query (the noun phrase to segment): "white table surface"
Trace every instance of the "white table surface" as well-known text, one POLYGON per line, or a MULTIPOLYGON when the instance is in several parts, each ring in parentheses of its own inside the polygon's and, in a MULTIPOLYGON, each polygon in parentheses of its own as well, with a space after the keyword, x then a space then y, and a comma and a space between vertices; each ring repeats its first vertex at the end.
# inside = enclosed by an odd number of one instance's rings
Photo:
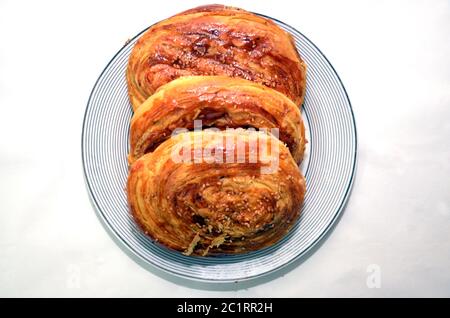
POLYGON ((256 281, 227 285, 207 285, 181 280, 139 265, 120 248, 103 228, 89 200, 84 181, 81 162, 81 127, 88 96, 102 69, 127 39, 151 24, 187 8, 209 2, 201 1, 72 1, 0 1, 0 296, 54 296, 217 297, 402 296, 450 296, 450 1, 221 1, 275 17, 295 27, 307 36, 324 52, 338 72, 350 96, 357 122, 359 145, 358 167, 353 190, 346 209, 334 230, 317 250, 300 264, 274 276, 256 281), (377 269, 380 285, 366 284, 372 268, 377 269))

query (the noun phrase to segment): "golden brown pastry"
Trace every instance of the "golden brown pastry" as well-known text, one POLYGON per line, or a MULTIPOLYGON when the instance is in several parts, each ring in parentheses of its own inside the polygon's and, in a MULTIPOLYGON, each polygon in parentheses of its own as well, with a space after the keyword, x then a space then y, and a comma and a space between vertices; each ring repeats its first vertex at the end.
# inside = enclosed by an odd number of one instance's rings
POLYGON ((305 192, 305 181, 289 151, 279 140, 267 134, 238 130, 213 132, 207 131, 182 133, 165 141, 152 153, 148 153, 136 161, 131 167, 127 187, 128 200, 134 218, 146 233, 161 244, 189 255, 234 254, 256 250, 272 245, 285 235, 298 217, 305 192), (245 145, 245 162, 241 163, 225 161, 226 157, 240 143, 245 145), (258 154, 257 159, 252 161, 254 154, 251 145, 257 145, 258 154), (207 152, 226 163, 208 160, 207 152), (197 164, 187 160, 180 162, 180 157, 187 159, 198 158, 197 164), (198 155, 200 149, 203 156, 198 155), (196 140, 199 147, 195 148, 196 140), (262 145, 266 145, 265 152, 262 145), (230 143, 230 139, 236 142, 230 143))
POLYGON ((180 76, 197 75, 223 75, 242 78, 260 83, 279 91, 289 97, 298 105, 302 105, 306 84, 306 68, 297 51, 290 35, 277 26, 274 22, 241 9, 219 5, 208 5, 189 10, 162 21, 149 28, 136 43, 130 56, 126 75, 131 103, 135 111, 159 87, 180 76))
POLYGON ((264 128, 269 129, 278 128, 280 140, 288 146, 296 162, 300 162, 303 156, 305 145, 305 132, 299 109, 288 97, 274 90, 257 83, 242 79, 223 76, 194 76, 192 77, 182 77, 162 86, 136 110, 131 122, 129 163, 132 163, 146 153, 154 150, 160 143, 169 138, 175 128, 186 128, 190 130, 194 129, 194 120, 201 120, 203 127, 215 127, 219 129, 243 127, 264 128))

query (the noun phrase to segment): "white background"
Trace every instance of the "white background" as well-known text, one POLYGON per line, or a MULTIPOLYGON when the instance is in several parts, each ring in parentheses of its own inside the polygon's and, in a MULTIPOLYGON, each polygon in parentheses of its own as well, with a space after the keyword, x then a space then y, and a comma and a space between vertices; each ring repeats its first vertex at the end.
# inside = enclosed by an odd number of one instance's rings
POLYGON ((298 266, 269 279, 233 285, 206 285, 186 282, 143 267, 123 252, 104 229, 90 204, 83 177, 80 151, 82 119, 89 94, 102 69, 126 40, 151 24, 185 9, 209 2, 199 1, 72 1, 0 1, 0 296, 145 296, 197 297, 348 296, 450 296, 450 1, 221 1, 277 18, 295 27, 311 39, 327 56, 338 72, 349 94, 356 116, 359 141, 359 161, 353 191, 343 216, 331 234, 318 250, 298 266), (366 284, 369 264, 377 264, 381 271, 381 288, 368 288, 366 284))

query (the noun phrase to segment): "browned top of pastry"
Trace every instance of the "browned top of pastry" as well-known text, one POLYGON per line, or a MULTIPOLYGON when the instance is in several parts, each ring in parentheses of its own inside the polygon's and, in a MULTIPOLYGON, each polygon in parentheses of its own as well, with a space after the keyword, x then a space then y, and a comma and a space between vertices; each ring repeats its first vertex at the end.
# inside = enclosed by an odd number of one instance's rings
POLYGON ((192 132, 180 134, 164 142, 152 153, 146 154, 133 164, 130 171, 127 188, 128 200, 133 216, 146 233, 163 245, 188 254, 202 255, 224 253, 231 254, 248 252, 272 245, 285 235, 299 215, 305 192, 305 182, 287 148, 277 139, 270 135, 259 133, 250 133, 240 130, 232 132, 192 132), (195 158, 194 145, 200 139, 200 150, 216 149, 215 156, 220 149, 225 163, 209 161, 202 157, 196 162, 174 160, 174 154, 180 154, 182 149, 188 147, 191 158, 195 158), (229 163, 224 159, 235 146, 240 141, 246 145, 245 162, 240 163, 236 162, 229 163), (269 149, 264 157, 258 156, 257 161, 251 161, 252 152, 248 150, 251 144, 258 145, 259 152, 261 143, 255 143, 256 139, 263 141, 269 149), (225 140, 230 137, 237 142, 233 143, 225 140))
POLYGON ((277 90, 289 97, 298 105, 302 104, 306 83, 306 67, 295 48, 292 37, 271 21, 243 10, 219 5, 211 5, 189 10, 162 21, 149 28, 136 43, 130 56, 127 72, 127 77, 130 99, 134 109, 147 99, 157 88, 170 81, 181 76, 196 75, 224 75, 234 77, 239 77, 260 83, 277 90))
POLYGON ((288 146, 296 162, 300 162, 303 156, 306 141, 304 127, 298 107, 287 97, 277 91, 257 83, 242 79, 223 76, 194 76, 192 77, 182 77, 162 86, 137 109, 131 121, 130 138, 130 151, 129 162, 131 163, 146 153, 154 150, 160 143, 169 138, 176 128, 185 128, 191 131, 194 127, 194 120, 200 120, 203 127, 215 127, 222 130, 227 128, 250 127, 270 130, 276 127, 279 139, 288 146))

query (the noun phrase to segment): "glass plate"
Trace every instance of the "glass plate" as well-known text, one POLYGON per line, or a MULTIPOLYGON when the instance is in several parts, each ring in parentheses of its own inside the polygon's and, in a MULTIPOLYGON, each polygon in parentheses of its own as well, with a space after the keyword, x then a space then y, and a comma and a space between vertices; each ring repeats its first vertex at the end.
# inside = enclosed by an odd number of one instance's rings
POLYGON ((82 131, 82 158, 86 182, 89 193, 100 218, 123 245, 142 260, 164 271, 186 278, 211 282, 227 282, 247 280, 268 274, 289 264, 301 257, 321 240, 339 216, 349 195, 355 173, 357 146, 356 128, 352 108, 344 87, 333 67, 317 47, 301 33, 284 23, 266 16, 293 36, 298 50, 308 67, 307 74, 307 89, 302 111, 309 142, 307 146, 305 159, 301 166, 301 171, 306 175, 307 190, 301 216, 289 233, 275 245, 258 251, 236 256, 202 257, 189 257, 165 248, 155 243, 141 232, 129 214, 125 189, 128 171, 127 156, 129 149, 129 129, 132 110, 128 98, 125 72, 129 55, 135 42, 145 30, 138 34, 115 55, 100 75, 90 95, 85 114, 82 131))

